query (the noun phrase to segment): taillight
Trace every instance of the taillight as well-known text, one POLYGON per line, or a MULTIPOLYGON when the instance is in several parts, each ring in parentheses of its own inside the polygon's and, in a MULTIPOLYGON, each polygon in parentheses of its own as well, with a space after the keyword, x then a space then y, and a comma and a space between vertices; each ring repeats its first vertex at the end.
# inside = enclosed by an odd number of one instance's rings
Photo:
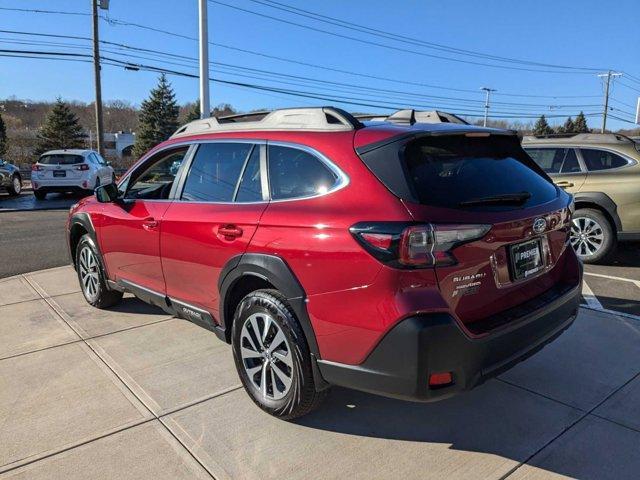
POLYGON ((31 168, 32 171, 42 171, 43 169, 40 165, 36 164, 33 164, 31 168))
POLYGON ((82 164, 76 165, 75 168, 76 170, 85 171, 89 170, 89 165, 84 163, 82 164))
POLYGON ((390 222, 365 222, 354 225, 350 230, 358 242, 373 256, 384 263, 397 268, 422 268, 426 267, 454 265, 456 261, 452 251, 457 246, 483 237, 490 229, 491 225, 467 224, 413 224, 390 222))

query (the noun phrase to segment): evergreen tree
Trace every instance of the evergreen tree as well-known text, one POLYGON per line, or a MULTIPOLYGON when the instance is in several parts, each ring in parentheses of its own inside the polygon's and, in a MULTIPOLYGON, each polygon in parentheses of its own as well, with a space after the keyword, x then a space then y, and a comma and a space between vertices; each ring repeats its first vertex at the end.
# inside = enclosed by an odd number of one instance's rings
POLYGON ((1 113, 0 115, 0 160, 6 154, 7 150, 7 138, 6 127, 3 119, 1 113))
POLYGON ((59 149, 84 148, 85 144, 84 140, 86 137, 77 117, 62 99, 58 98, 52 109, 47 116, 38 134, 38 144, 35 153, 39 154, 48 150, 59 149))
POLYGON ((563 126, 557 128, 557 133, 575 133, 575 125, 573 119, 570 117, 568 117, 563 126))
POLYGON ((139 126, 133 151, 134 156, 140 157, 150 149, 159 143, 167 139, 174 133, 178 126, 178 122, 179 108, 176 102, 174 93, 164 74, 160 74, 157 87, 152 90, 148 99, 142 102, 141 109, 139 116, 139 126))
POLYGON ((193 103, 193 104, 187 113, 184 120, 184 123, 188 123, 192 121, 200 119, 200 102, 198 99, 197 101, 193 103))
POLYGON ((554 131, 549 125, 544 115, 541 116, 537 121, 534 126, 533 133, 536 136, 542 136, 552 134, 554 131))
POLYGON ((589 133, 590 129, 588 128, 586 119, 584 113, 581 111, 576 118, 574 124, 574 132, 577 133, 589 133))

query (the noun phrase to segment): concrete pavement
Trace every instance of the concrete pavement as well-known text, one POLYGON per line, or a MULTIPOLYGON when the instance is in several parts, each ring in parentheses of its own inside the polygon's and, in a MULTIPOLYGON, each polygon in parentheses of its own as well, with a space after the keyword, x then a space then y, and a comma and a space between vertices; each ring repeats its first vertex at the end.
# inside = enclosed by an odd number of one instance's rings
POLYGON ((640 323, 633 319, 583 309, 574 326, 555 342, 504 375, 466 394, 435 404, 414 404, 336 388, 320 410, 295 422, 281 422, 261 412, 241 390, 229 348, 209 332, 128 297, 117 309, 101 312, 85 304, 72 268, 63 267, 0 280, 0 473, 0 478, 132 478, 240 478, 244 479, 295 478, 470 478, 495 479, 582 478, 637 479, 640 465, 640 323))

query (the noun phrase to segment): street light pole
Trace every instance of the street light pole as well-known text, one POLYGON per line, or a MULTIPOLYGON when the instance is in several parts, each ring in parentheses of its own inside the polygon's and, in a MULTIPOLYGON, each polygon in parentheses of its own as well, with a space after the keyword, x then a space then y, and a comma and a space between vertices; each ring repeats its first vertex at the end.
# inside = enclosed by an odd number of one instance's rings
MULTIPOLYGON (((95 94, 96 129, 97 148, 100 155, 104 156, 103 133, 103 120, 102 105, 101 82, 99 42, 99 28, 98 5, 98 0, 92 0, 93 37, 93 54, 94 72, 95 94)), ((104 4, 100 8, 106 8, 104 4)), ((108 6, 108 2, 106 2, 106 6, 108 6)))
POLYGON ((485 91, 486 95, 485 96, 484 117, 483 126, 485 127, 487 126, 488 114, 490 106, 490 96, 491 92, 495 92, 497 90, 490 88, 486 87, 482 87, 480 90, 485 91))
POLYGON ((605 133, 607 116, 609 99, 610 84, 612 77, 622 76, 622 73, 615 73, 610 70, 606 73, 597 75, 601 78, 606 77, 605 84, 605 93, 604 102, 603 117, 603 121, 601 131, 601 133, 605 133))
POLYGON ((208 118, 210 114, 209 71, 209 60, 208 49, 209 45, 208 36, 207 0, 199 0, 199 65, 200 87, 200 118, 208 118))

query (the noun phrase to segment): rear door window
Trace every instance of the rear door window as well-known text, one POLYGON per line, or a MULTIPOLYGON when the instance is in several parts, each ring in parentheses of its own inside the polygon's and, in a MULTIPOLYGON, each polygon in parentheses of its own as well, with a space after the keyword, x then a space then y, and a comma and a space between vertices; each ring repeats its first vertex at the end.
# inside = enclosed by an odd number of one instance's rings
POLYGON ((628 162, 621 156, 609 151, 594 149, 581 149, 581 153, 588 171, 598 171, 622 167, 628 165, 628 162))
POLYGON ((244 169, 237 191, 235 199, 236 202, 255 202, 263 200, 260 163, 260 147, 256 144, 244 169))
POLYGON ((269 145, 268 149, 269 179, 272 199, 277 200, 308 197, 324 194, 335 188, 339 182, 339 177, 337 173, 315 156, 303 150, 284 146, 269 145))
POLYGON ((413 140, 403 146, 388 146, 362 154, 362 159, 389 189, 401 198, 427 205, 450 208, 475 208, 508 210, 546 203, 556 198, 557 190, 549 178, 521 148, 516 137, 496 135, 488 137, 467 137, 459 135, 444 136, 429 136, 413 140), (509 201, 495 201, 497 197, 509 197, 509 201), (486 201, 480 207, 479 200, 486 201))
POLYGON ((526 148, 526 151, 533 160, 548 174, 567 173, 573 173, 580 172, 580 168, 575 151, 573 148, 526 148))
POLYGON ((191 164, 185 183, 181 199, 189 201, 218 202, 232 202, 245 164, 254 146, 249 143, 224 143, 204 143, 199 146, 191 164))

